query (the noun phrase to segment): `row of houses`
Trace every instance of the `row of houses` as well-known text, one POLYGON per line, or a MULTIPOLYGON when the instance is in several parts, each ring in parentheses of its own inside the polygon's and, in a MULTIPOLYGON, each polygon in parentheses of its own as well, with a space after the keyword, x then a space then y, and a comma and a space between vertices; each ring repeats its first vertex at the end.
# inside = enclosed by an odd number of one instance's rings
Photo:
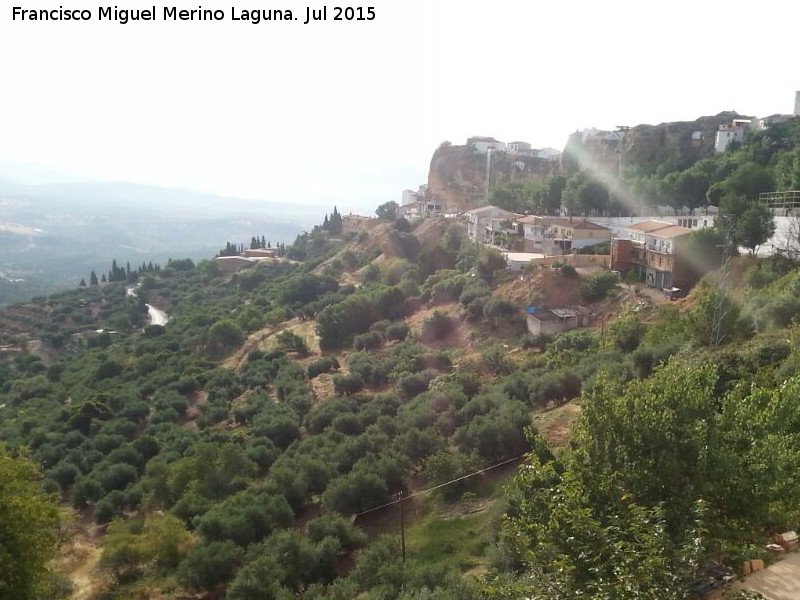
POLYGON ((467 147, 476 153, 483 155, 487 154, 490 150, 494 152, 502 152, 507 154, 534 157, 550 161, 556 162, 560 160, 562 152, 554 148, 548 147, 539 149, 533 148, 530 143, 523 141, 517 141, 506 143, 498 140, 493 137, 481 136, 474 136, 467 139, 467 147))
POLYGON ((612 230, 583 218, 522 215, 494 206, 489 205, 465 212, 468 219, 468 233, 470 238, 475 241, 496 246, 506 250, 546 255, 559 254, 567 254, 585 247, 609 242, 612 238, 612 230))
POLYGON ((682 288, 692 284, 696 274, 685 248, 685 243, 694 228, 713 226, 713 219, 678 215, 670 220, 647 220, 615 225, 613 229, 587 218, 571 218, 516 214, 499 207, 489 205, 466 212, 470 239, 508 251, 509 257, 514 257, 514 267, 523 268, 529 260, 555 255, 568 255, 584 248, 606 243, 610 244, 610 260, 599 262, 624 275, 632 271, 636 279, 652 287, 663 289, 682 288))

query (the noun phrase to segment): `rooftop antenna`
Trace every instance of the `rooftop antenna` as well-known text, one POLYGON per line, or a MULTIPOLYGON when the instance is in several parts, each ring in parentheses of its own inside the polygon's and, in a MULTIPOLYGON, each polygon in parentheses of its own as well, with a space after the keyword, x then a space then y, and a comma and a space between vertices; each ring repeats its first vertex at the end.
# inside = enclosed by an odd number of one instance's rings
POLYGON ((485 188, 485 204, 489 204, 490 187, 491 169, 491 164, 493 148, 489 147, 487 150, 486 177, 485 188))
POLYGON ((730 264, 735 242, 735 220, 732 215, 722 214, 724 238, 722 246, 722 254, 720 274, 718 286, 718 294, 712 322, 710 344, 713 346, 718 346, 722 344, 726 334, 724 326, 724 321, 728 311, 726 306, 727 294, 727 286, 730 273, 730 264))

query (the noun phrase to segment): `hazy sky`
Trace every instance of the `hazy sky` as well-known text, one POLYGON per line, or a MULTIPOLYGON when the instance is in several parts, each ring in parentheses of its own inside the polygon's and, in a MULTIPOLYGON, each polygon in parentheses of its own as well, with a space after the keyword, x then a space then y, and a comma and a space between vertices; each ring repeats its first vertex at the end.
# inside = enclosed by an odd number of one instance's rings
MULTIPOLYGON (((797 42, 798 4, 787 0, 750 2, 713 1, 528 0, 524 1, 372 0, 377 19, 370 22, 328 22, 303 25, 306 4, 292 0, 239 0, 156 4, 159 21, 122 24, 96 21, 98 5, 87 0, 9 0, 0 10, 0 159, 40 163, 80 176, 191 188, 241 197, 329 204, 354 209, 400 198, 400 190, 424 183, 431 154, 443 139, 462 144, 469 135, 492 135, 504 141, 525 140, 538 147, 561 147, 574 129, 692 119, 726 109, 761 116, 792 110, 795 89, 800 89, 797 42), (92 22, 11 22, 13 4, 29 8, 86 8, 93 12, 92 22), (254 24, 230 21, 230 9, 278 8, 295 10, 301 21, 254 24), (222 8, 226 18, 223 22, 163 22, 163 6, 222 8)), ((146 8, 154 2, 121 0, 119 8, 146 8)))

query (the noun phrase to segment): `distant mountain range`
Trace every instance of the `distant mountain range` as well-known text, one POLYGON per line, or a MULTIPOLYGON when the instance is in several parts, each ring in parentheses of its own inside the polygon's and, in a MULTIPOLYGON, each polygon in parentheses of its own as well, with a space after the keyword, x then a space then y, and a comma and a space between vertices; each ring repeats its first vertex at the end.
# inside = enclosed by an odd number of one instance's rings
POLYGON ((263 235, 270 241, 291 243, 297 234, 319 222, 330 207, 238 199, 181 189, 171 189, 132 183, 80 182, 54 182, 58 175, 50 177, 34 171, 32 175, 48 182, 36 185, 12 180, 0 162, 0 305, 75 286, 94 269, 99 275, 109 269, 112 259, 134 266, 149 261, 164 263, 169 258, 209 259, 227 242, 248 242, 253 235, 263 235))

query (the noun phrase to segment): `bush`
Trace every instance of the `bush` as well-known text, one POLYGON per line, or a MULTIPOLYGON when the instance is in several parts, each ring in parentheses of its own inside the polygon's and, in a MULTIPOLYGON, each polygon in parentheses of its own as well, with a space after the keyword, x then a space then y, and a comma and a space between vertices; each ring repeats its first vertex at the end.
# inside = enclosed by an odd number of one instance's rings
POLYGON ((448 315, 442 311, 436 310, 430 318, 423 323, 422 332, 422 338, 426 341, 434 341, 443 339, 452 333, 455 328, 455 321, 448 315))
POLYGON ((646 329, 639 319, 634 315, 629 315, 610 324, 608 328, 609 335, 612 342, 620 351, 627 353, 633 352, 640 344, 644 336, 646 329))
POLYGON ((356 374, 351 373, 349 374, 343 374, 334 376, 333 381, 335 392, 339 395, 346 396, 354 394, 362 390, 364 386, 364 382, 362 378, 356 374))
POLYGON ((220 583, 229 581, 243 561, 244 557, 244 550, 229 540, 212 542, 196 546, 190 551, 181 563, 178 572, 178 580, 184 587, 197 590, 210 589, 220 583))
POLYGON ((306 341, 301 337, 290 331, 283 331, 276 336, 279 349, 284 352, 293 352, 298 354, 301 356, 307 356, 310 352, 306 341))
POLYGON ((529 400, 533 405, 540 406, 546 406, 549 402, 560 403, 580 395, 582 383, 580 378, 573 371, 559 371, 546 373, 532 381, 529 387, 529 400))
POLYGON ((406 339, 410 333, 410 329, 408 325, 405 321, 392 324, 386 328, 386 336, 388 340, 398 341, 402 341, 406 339))
POLYGON ((609 293, 614 290, 619 278, 613 273, 609 271, 599 271, 583 279, 581 283, 580 290, 581 297, 585 300, 590 301, 596 301, 608 297, 609 293))
POLYGON ((574 331, 565 332, 559 335, 551 345, 549 349, 554 353, 560 353, 567 350, 584 351, 596 346, 597 341, 594 335, 589 330, 572 330, 574 331))
POLYGON ((209 330, 206 345, 207 350, 212 356, 221 357, 242 345, 244 341, 244 334, 238 325, 229 319, 223 319, 215 323, 209 330))
POLYGON ((576 269, 572 265, 564 263, 556 262, 551 266, 555 269, 558 269, 562 275, 569 277, 576 277, 578 274, 576 269))
MULTIPOLYGON (((480 467, 480 459, 475 453, 465 454, 451 449, 438 451, 425 460, 423 468, 423 475, 429 485, 437 485, 451 481, 475 471, 480 467)), ((471 488, 478 479, 477 476, 456 482, 442 488, 442 495, 449 500, 454 500, 460 497, 471 488)))
POLYGON ((519 344, 522 349, 543 348, 549 343, 551 342, 551 338, 545 334, 534 335, 529 333, 524 335, 520 339, 519 344))
POLYGON ((406 399, 411 399, 427 390, 430 383, 436 376, 435 372, 430 370, 426 370, 419 373, 406 375, 398 380, 398 387, 406 399))
POLYGON ((313 378, 323 373, 327 373, 333 370, 337 370, 341 367, 335 356, 325 356, 308 364, 307 369, 307 374, 309 379, 313 378))
POLYGON ((510 302, 504 298, 492 296, 494 297, 489 297, 484 306, 484 316, 488 318, 495 326, 501 321, 506 318, 514 315, 518 313, 518 309, 510 302))
POLYGON ((309 522, 307 526, 307 533, 308 539, 315 543, 319 543, 327 537, 333 538, 337 540, 343 549, 352 550, 365 546, 367 539, 364 533, 351 524, 350 520, 334 514, 330 514, 321 516, 309 522))
POLYGON ((370 331, 370 332, 358 335, 354 337, 353 346, 356 351, 373 350, 379 348, 384 342, 383 336, 376 331, 370 331))
POLYGON ((465 286, 463 291, 459 297, 459 301, 462 306, 466 307, 477 298, 485 298, 491 294, 491 289, 485 281, 481 279, 475 279, 465 286))

